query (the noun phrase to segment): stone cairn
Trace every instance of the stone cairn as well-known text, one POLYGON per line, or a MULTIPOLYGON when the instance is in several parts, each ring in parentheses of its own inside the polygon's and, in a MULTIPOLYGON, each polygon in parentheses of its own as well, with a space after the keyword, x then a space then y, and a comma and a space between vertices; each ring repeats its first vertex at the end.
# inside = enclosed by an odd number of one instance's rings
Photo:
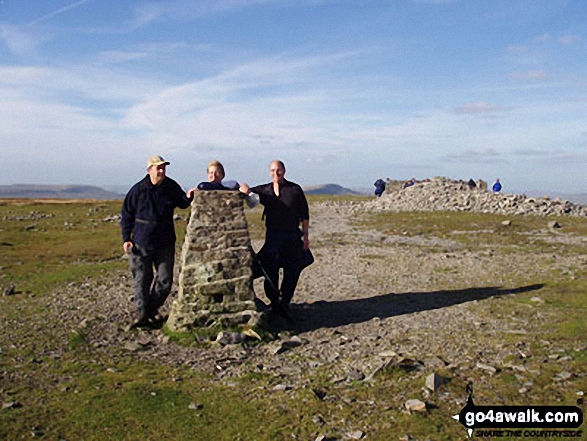
POLYGON ((178 297, 172 305, 167 325, 174 332, 190 331, 196 328, 225 329, 229 328, 253 326, 259 322, 259 314, 255 309, 252 272, 251 266, 253 258, 252 249, 243 207, 243 200, 239 192, 229 191, 200 191, 195 193, 191 208, 191 213, 181 254, 178 297))
POLYGON ((456 181, 441 177, 436 177, 427 182, 420 182, 413 186, 402 189, 403 181, 394 181, 388 180, 388 185, 382 197, 364 204, 355 210, 402 212, 402 211, 465 211, 511 215, 562 216, 587 216, 587 206, 573 203, 568 201, 543 197, 529 197, 522 195, 495 193, 478 187, 470 189, 465 181, 456 181))

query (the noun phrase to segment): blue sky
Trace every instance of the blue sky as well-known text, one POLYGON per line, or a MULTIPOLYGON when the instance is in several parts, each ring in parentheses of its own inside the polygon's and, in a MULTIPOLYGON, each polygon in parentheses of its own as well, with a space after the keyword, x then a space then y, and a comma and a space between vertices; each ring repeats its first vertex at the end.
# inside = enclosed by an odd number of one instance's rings
POLYGON ((303 185, 336 183, 349 187, 370 187, 378 177, 399 179, 441 176, 503 181, 505 190, 587 192, 587 2, 580 0, 177 0, 160 1, 76 0, 0 0, 0 145, 4 167, 0 184, 27 183, 56 184, 131 185, 144 176, 147 157, 159 153, 171 162, 167 173, 187 188, 205 180, 205 166, 212 158, 222 161, 230 178, 254 184, 268 181, 268 161, 280 157, 287 165, 287 177, 303 185))

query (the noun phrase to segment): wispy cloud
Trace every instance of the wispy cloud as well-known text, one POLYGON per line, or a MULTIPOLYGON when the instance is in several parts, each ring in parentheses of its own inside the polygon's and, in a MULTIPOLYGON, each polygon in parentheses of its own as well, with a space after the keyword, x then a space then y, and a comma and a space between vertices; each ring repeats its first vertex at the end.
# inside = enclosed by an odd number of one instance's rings
POLYGON ((508 107, 504 107, 496 106, 486 102, 480 101, 478 102, 472 102, 466 103, 460 106, 453 108, 454 113, 461 115, 486 114, 491 113, 497 113, 512 110, 508 107))
POLYGON ((45 35, 42 35, 30 29, 25 29, 21 26, 9 25, 0 23, 0 37, 10 52, 18 56, 25 56, 34 52, 37 47, 40 43, 49 38, 45 35))
POLYGON ((543 70, 528 70, 524 71, 520 71, 514 72, 509 75, 509 78, 520 81, 545 81, 550 79, 550 74, 543 70))
POLYGON ((252 7, 257 7, 265 5, 269 5, 281 7, 298 7, 305 4, 312 5, 317 5, 336 1, 334 0, 200 0, 196 1, 190 0, 174 0, 165 2, 147 2, 135 7, 135 14, 134 27, 138 28, 158 20, 165 18, 175 20, 187 20, 240 10, 252 7))
POLYGON ((447 162, 468 163, 478 163, 482 164, 491 163, 503 162, 504 160, 496 150, 492 148, 483 148, 479 149, 469 149, 458 153, 446 155, 442 159, 447 162))
POLYGON ((559 149, 546 150, 536 149, 518 149, 513 152, 516 155, 528 158, 539 159, 543 162, 570 163, 580 163, 587 162, 587 155, 582 155, 575 152, 566 151, 559 149))
POLYGON ((79 0, 51 12, 28 23, 28 26, 32 26, 40 23, 48 21, 55 17, 68 11, 79 7, 89 2, 89 0, 79 0))
POLYGON ((579 41, 580 39, 581 38, 575 35, 565 35, 560 37, 559 38, 558 40, 561 45, 568 46, 573 44, 579 41))

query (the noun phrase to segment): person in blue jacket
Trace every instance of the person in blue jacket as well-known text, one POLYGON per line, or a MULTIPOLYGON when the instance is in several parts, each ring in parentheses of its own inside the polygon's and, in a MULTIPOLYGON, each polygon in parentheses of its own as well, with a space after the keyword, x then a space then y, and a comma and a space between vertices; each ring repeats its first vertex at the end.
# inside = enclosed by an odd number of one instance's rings
POLYGON ((176 206, 183 209, 190 207, 191 200, 176 181, 166 176, 166 166, 171 164, 160 156, 156 155, 149 158, 147 164, 147 175, 130 189, 124 200, 121 213, 121 226, 124 252, 129 255, 130 267, 134 282, 134 304, 137 312, 130 327, 146 326, 151 321, 160 319, 159 309, 164 303, 172 289, 176 237, 173 217, 176 206))
POLYGON ((494 193, 499 193, 501 191, 502 187, 501 183, 500 183, 499 179, 496 179, 496 181, 493 186, 492 189, 494 193))

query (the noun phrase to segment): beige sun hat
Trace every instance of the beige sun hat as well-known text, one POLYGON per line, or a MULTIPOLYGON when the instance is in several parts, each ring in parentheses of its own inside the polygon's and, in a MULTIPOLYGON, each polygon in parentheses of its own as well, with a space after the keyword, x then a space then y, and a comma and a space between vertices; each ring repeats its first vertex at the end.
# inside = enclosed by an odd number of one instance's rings
POLYGON ((147 163, 148 167, 155 166, 164 165, 168 165, 171 163, 167 161, 165 161, 163 157, 159 155, 154 155, 149 158, 147 163))

